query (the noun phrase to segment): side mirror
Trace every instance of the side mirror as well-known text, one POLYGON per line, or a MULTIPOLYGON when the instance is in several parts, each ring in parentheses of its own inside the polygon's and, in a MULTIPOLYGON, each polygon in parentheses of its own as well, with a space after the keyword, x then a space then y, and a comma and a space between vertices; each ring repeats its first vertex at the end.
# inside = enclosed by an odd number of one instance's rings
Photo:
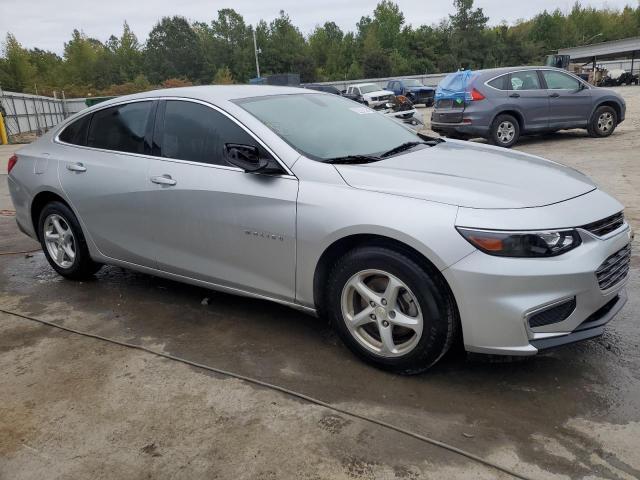
POLYGON ((256 172, 265 169, 269 164, 269 160, 265 158, 261 158, 259 150, 257 147, 250 145, 228 143, 225 144, 226 160, 233 165, 242 169, 246 172, 256 172))

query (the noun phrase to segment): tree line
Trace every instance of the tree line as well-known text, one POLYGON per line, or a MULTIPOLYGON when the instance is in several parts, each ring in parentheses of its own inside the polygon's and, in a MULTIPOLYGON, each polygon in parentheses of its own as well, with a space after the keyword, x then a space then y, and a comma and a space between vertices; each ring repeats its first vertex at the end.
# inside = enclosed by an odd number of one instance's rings
POLYGON ((221 9, 210 23, 189 21, 181 16, 163 17, 153 28, 145 42, 140 41, 125 21, 121 35, 113 35, 104 43, 75 29, 61 56, 38 48, 25 49, 11 33, 7 34, 0 59, 0 87, 6 90, 50 95, 55 91, 64 91, 67 97, 97 95, 117 95, 146 90, 156 86, 170 87, 197 84, 243 83, 255 76, 253 33, 261 51, 259 57, 262 74, 299 72, 303 82, 354 79, 452 71, 462 68, 476 69, 525 64, 539 64, 547 54, 559 48, 640 35, 640 3, 635 7, 597 9, 576 3, 569 12, 545 10, 528 20, 520 20, 511 25, 504 23, 492 26, 481 8, 475 8, 472 0, 453 0, 455 12, 437 24, 413 26, 395 2, 382 0, 371 14, 360 18, 354 31, 345 32, 333 22, 326 22, 305 36, 284 11, 270 23, 261 20, 255 27, 246 23, 242 16, 233 9, 221 9))

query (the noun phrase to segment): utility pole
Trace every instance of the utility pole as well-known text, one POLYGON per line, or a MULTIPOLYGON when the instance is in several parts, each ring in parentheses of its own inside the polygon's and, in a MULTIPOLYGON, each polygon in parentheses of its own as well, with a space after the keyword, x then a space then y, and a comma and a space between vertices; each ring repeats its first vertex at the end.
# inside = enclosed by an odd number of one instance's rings
POLYGON ((254 51, 255 57, 257 76, 257 78, 260 78, 260 70, 259 65, 258 54, 261 53, 261 50, 257 48, 255 29, 254 28, 253 33, 254 51))

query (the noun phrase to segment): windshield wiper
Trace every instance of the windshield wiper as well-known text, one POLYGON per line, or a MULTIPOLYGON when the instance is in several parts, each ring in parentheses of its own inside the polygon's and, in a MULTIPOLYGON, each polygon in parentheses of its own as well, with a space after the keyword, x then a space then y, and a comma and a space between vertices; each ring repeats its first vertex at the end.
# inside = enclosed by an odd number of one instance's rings
POLYGON ((376 162, 381 160, 381 158, 375 156, 369 155, 348 155, 346 156, 331 158, 323 160, 324 163, 337 164, 362 164, 376 162))
POLYGON ((427 142, 419 141, 409 141, 411 142, 406 142, 385 152, 380 155, 381 159, 410 149, 418 145, 425 144, 429 145, 427 142))

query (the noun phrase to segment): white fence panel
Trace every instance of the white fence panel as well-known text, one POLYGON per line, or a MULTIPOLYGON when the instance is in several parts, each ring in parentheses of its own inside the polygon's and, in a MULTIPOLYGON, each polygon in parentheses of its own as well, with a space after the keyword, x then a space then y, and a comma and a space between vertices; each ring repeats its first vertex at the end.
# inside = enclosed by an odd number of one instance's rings
POLYGON ((81 98, 68 100, 30 94, 5 91, 0 91, 0 103, 2 107, 7 131, 9 135, 32 133, 40 134, 50 129, 69 116, 86 108, 85 99, 81 98))
POLYGON ((374 83, 382 88, 386 87, 388 81, 394 79, 405 78, 418 79, 425 85, 434 87, 449 73, 444 73, 440 74, 430 74, 398 76, 392 77, 374 78, 324 82, 313 82, 313 83, 325 85, 332 85, 340 90, 344 90, 350 85, 358 83, 374 83))

